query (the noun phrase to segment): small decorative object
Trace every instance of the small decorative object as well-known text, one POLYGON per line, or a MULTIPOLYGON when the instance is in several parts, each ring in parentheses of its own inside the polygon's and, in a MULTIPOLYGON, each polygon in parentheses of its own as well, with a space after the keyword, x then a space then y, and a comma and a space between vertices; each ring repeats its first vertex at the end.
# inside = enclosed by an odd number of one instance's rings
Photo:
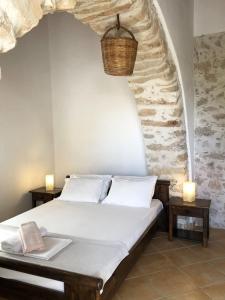
POLYGON ((54 189, 54 175, 46 175, 46 181, 45 179, 46 185, 46 191, 53 191, 54 189))
POLYGON ((117 25, 110 28, 106 31, 101 41, 102 57, 103 58, 104 70, 106 74, 117 76, 127 76, 132 75, 136 59, 138 43, 135 38, 132 32, 120 25, 119 15, 117 15, 117 25), (114 29, 118 29, 117 30, 116 36, 108 36, 109 32, 114 29), (129 37, 122 35, 120 28, 124 31, 129 34, 129 37))
POLYGON ((191 202, 195 201, 195 196, 196 184, 194 182, 188 181, 183 183, 183 200, 187 202, 191 202))

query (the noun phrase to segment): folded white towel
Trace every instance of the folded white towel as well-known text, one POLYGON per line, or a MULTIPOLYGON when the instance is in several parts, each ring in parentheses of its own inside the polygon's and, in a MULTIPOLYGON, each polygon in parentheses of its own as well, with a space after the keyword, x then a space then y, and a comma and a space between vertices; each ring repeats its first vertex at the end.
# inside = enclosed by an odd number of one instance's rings
MULTIPOLYGON (((4 251, 11 253, 21 253, 23 252, 22 243, 19 232, 18 230, 14 235, 9 238, 1 242, 1 249, 4 251)), ((40 230, 39 228, 42 237, 46 236, 48 233, 46 228, 44 227, 40 227, 40 230)))
POLYGON ((23 253, 28 253, 36 250, 40 251, 45 250, 45 244, 40 232, 40 231, 36 223, 37 222, 32 221, 20 225, 19 232, 22 243, 23 253))

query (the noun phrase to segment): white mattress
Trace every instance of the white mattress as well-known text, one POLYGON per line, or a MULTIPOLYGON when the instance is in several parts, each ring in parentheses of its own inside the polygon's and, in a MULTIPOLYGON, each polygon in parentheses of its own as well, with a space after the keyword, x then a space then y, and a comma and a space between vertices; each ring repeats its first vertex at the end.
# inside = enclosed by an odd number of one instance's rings
MULTIPOLYGON (((58 234, 102 241, 117 242, 123 242, 129 251, 148 226, 156 217, 162 209, 162 205, 161 201, 153 199, 150 208, 141 208, 99 204, 89 203, 83 203, 54 200, 1 223, 5 225, 18 226, 22 223, 29 221, 36 221, 39 226, 43 226, 47 228, 49 232, 57 233, 58 234)), ((62 282, 29 275, 18 272, 0 268, 0 277, 15 279, 41 286, 50 288, 61 291, 65 290, 62 282)))

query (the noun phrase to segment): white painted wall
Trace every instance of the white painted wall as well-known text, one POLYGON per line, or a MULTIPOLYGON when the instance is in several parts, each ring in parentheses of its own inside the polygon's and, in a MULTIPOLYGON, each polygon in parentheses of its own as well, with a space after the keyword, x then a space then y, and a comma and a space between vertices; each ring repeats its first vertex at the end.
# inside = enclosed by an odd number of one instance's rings
POLYGON ((193 30, 193 14, 194 4, 193 0, 155 0, 154 2, 158 11, 163 26, 165 30, 169 46, 172 51, 172 54, 176 64, 180 81, 182 83, 181 87, 183 92, 184 103, 186 119, 187 139, 190 155, 190 177, 193 176, 194 170, 194 97, 193 74, 193 51, 194 47, 193 30))
POLYGON ((137 114, 135 101, 128 87, 126 78, 119 78, 108 76, 104 73, 101 60, 100 40, 94 32, 86 26, 82 24, 69 14, 57 14, 48 17, 50 38, 50 52, 52 79, 52 85, 55 158, 55 170, 57 182, 61 184, 66 174, 71 172, 90 173, 133 174, 146 174, 145 157, 141 130, 137 114))
POLYGON ((195 36, 199 36, 205 34, 210 34, 214 33, 223 32, 225 31, 225 1, 223 0, 195 0, 194 27, 194 32, 195 36))
POLYGON ((43 185, 45 174, 53 171, 53 154, 52 123, 50 83, 50 73, 48 55, 48 36, 46 20, 43 20, 38 27, 19 41, 17 46, 14 50, 0 56, 0 65, 2 68, 2 79, 0 82, 0 180, 0 221, 15 215, 31 207, 31 200, 28 191, 33 188, 43 185))

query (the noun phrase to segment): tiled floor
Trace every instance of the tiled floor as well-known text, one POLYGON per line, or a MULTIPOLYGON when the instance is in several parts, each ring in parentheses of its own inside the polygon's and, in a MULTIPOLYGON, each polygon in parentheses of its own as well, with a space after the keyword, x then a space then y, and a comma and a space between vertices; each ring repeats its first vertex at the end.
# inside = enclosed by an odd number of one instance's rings
POLYGON ((208 248, 202 248, 201 244, 185 240, 176 239, 172 242, 167 241, 167 235, 163 233, 157 233, 155 237, 149 244, 146 250, 135 265, 113 300, 210 300, 225 300, 225 230, 216 230, 214 229, 210 231, 210 240, 208 248))
POLYGON ((225 230, 218 230, 212 229, 210 232, 210 240, 208 248, 202 248, 201 244, 185 240, 176 239, 172 242, 167 241, 167 235, 163 233, 158 233, 150 243, 148 247, 130 273, 113 300, 210 300, 225 300, 225 230))

